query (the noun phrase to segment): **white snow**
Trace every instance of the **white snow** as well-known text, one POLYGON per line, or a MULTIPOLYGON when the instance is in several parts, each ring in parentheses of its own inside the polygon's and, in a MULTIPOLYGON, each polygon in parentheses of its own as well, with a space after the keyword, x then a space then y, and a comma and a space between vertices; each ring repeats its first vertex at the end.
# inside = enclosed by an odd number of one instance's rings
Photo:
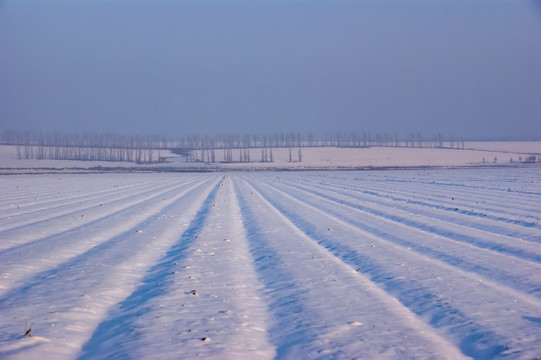
POLYGON ((136 173, 0 175, 0 359, 213 358, 217 359, 378 358, 530 358, 541 357, 541 211, 541 168, 533 167, 325 172, 136 173))

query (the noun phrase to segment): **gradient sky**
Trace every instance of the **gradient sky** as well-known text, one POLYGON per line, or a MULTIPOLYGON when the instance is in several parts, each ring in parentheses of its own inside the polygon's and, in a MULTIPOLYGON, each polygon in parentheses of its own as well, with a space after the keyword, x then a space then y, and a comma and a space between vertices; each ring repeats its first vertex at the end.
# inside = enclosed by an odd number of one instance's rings
POLYGON ((318 0, 231 0, 166 1, 90 0, 0 0, 0 130, 79 131, 179 135, 198 133, 239 133, 356 131, 401 133, 421 131, 428 136, 438 132, 479 139, 498 138, 541 139, 541 2, 537 0, 360 0, 356 1, 318 0))

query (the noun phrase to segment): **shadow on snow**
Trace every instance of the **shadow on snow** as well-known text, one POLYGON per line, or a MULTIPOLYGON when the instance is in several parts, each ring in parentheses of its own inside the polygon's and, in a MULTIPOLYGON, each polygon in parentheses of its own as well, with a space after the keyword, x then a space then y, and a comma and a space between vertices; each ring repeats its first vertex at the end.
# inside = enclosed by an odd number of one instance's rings
POLYGON ((166 293, 174 264, 185 258, 187 250, 195 240, 196 236, 204 226, 213 201, 220 186, 219 182, 209 194, 187 229, 179 240, 154 267, 150 269, 142 283, 133 293, 111 311, 108 319, 101 323, 87 343, 83 347, 79 359, 106 358, 128 358, 130 344, 137 343, 137 335, 134 331, 136 319, 151 310, 146 304, 152 299, 160 296, 166 293), (126 341, 120 338, 126 336, 126 341))

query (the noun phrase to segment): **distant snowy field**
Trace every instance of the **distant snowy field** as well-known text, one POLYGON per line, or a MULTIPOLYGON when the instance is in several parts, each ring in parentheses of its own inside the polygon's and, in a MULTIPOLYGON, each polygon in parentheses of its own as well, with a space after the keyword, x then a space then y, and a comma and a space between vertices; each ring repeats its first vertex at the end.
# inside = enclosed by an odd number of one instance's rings
POLYGON ((363 358, 414 359, 507 358, 532 359, 541 357, 541 167, 323 172, 72 174, 0 175, 0 359, 190 359, 195 358, 238 359, 363 358))
MULTIPOLYGON (((425 167, 458 167, 516 165, 519 161, 529 155, 541 156, 541 142, 465 142, 465 149, 412 148, 392 147, 350 148, 325 147, 301 148, 301 161, 299 162, 298 148, 292 148, 292 162, 289 161, 289 148, 273 148, 273 162, 260 162, 262 149, 249 149, 252 162, 244 163, 223 163, 223 150, 215 150, 216 163, 187 162, 185 157, 179 156, 167 151, 154 151, 154 159, 159 155, 167 158, 167 162, 155 164, 138 164, 131 162, 121 162, 54 160, 18 159, 16 146, 0 145, 0 173, 59 171, 67 169, 82 171, 100 166, 102 169, 111 168, 120 168, 136 170, 219 170, 312 169, 345 169, 368 168, 425 167)), ((233 161, 240 159, 239 149, 232 150, 233 161)))

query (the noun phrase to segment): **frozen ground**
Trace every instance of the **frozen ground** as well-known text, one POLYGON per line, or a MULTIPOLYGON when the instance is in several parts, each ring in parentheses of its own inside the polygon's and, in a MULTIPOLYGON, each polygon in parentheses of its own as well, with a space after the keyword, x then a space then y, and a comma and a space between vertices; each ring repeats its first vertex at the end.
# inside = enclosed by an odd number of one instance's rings
POLYGON ((541 196, 541 168, 490 169, 373 171, 365 172, 286 172, 182 174, 108 174, 18 175, 0 176, 0 359, 177 359, 181 358, 250 359, 349 358, 432 359, 489 358, 533 359, 541 356, 541 227, 539 223, 541 196))

